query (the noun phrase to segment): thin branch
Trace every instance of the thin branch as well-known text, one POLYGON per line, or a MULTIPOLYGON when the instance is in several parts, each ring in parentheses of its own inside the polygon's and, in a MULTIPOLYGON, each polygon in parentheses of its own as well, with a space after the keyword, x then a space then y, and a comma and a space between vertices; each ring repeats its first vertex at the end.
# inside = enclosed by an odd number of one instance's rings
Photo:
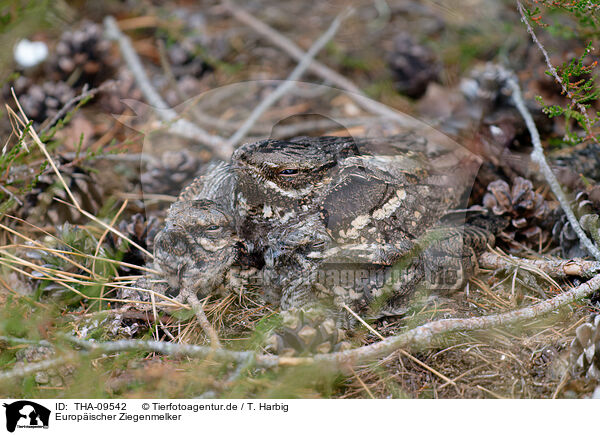
MULTIPOLYGON (((335 128, 339 128, 340 125, 346 127, 361 126, 381 119, 371 116, 369 117, 356 117, 352 118, 348 117, 340 118, 321 119, 302 121, 292 124, 271 126, 267 123, 262 123, 256 124, 250 129, 248 133, 256 135, 267 135, 272 134, 273 137, 289 137, 316 130, 335 128)), ((241 126, 243 122, 232 121, 219 118, 202 113, 200 114, 195 114, 198 123, 215 127, 225 131, 236 132, 241 126)))
POLYGON ((558 74, 555 68, 552 64, 548 53, 537 37, 531 26, 527 17, 523 6, 519 0, 517 0, 517 7, 521 16, 521 20, 525 25, 529 34, 544 56, 546 64, 555 80, 561 87, 563 92, 572 102, 578 109, 583 116, 586 122, 586 131, 588 135, 591 135, 592 122, 589 117, 585 106, 575 100, 574 96, 571 91, 568 90, 562 79, 558 74))
MULTIPOLYGON (((422 367, 431 372, 435 375, 439 377, 446 382, 456 386, 455 382, 450 379, 441 373, 407 352, 403 349, 397 350, 403 355, 407 357, 422 367)), ((343 304, 343 308, 345 309, 373 334, 377 336, 381 341, 386 339, 377 331, 349 307, 345 304, 343 304)))
MULTIPOLYGON (((412 128, 419 127, 423 127, 422 123, 409 116, 400 114, 387 106, 369 98, 364 93, 357 85, 347 78, 318 61, 313 59, 309 65, 308 70, 330 83, 342 89, 348 91, 348 96, 364 109, 370 112, 386 118, 392 119, 399 124, 399 126, 412 128)), ((299 62, 306 56, 306 53, 297 45, 289 39, 273 28, 269 26, 230 1, 231 0, 222 0, 221 3, 226 10, 235 18, 239 21, 247 25, 299 62)))
MULTIPOLYGON (((221 3, 224 7, 234 18, 250 27, 258 33, 268 39, 275 45, 287 53, 299 63, 307 54, 297 45, 279 32, 245 11, 239 6, 228 0, 223 0, 221 3)), ((333 84, 341 88, 357 94, 362 94, 360 88, 347 78, 333 70, 316 60, 313 60, 308 68, 312 72, 333 84)))
POLYGON ((2 184, 0 184, 0 190, 1 190, 7 194, 10 198, 16 202, 21 206, 23 206, 24 205, 22 201, 9 190, 2 184))
MULTIPOLYGON (((486 329, 509 325, 538 317, 556 310, 563 306, 590 295, 600 289, 600 274, 575 288, 549 299, 530 306, 504 313, 472 318, 448 319, 433 321, 400 334, 366 346, 345 351, 309 357, 287 357, 264 354, 256 354, 250 351, 233 351, 202 346, 176 343, 140 340, 121 340, 110 342, 89 341, 69 336, 63 338, 93 353, 105 353, 137 350, 172 355, 179 355, 202 358, 210 357, 218 360, 245 363, 253 357, 257 367, 295 366, 310 364, 325 364, 340 368, 349 365, 360 365, 386 356, 399 349, 423 349, 430 345, 435 338, 443 334, 473 330, 486 329)), ((10 337, 2 337, 3 340, 10 341, 10 337)), ((4 377, 0 372, 0 380, 4 377)))
POLYGON ((239 142, 254 125, 263 113, 288 92, 297 84, 294 82, 298 80, 310 65, 316 55, 333 37, 336 33, 344 19, 348 17, 353 11, 350 7, 337 16, 323 35, 317 39, 307 52, 303 55, 298 64, 284 82, 279 85, 276 89, 260 102, 260 103, 252 112, 236 133, 227 141, 228 146, 235 147, 239 142))
POLYGON ((202 305, 198 299, 195 293, 191 291, 186 291, 186 299, 192 308, 194 312, 199 323, 204 331, 208 335, 211 344, 211 348, 217 349, 222 347, 219 339, 218 335, 212 325, 207 318, 202 305))
POLYGON ((117 82, 114 80, 109 80, 98 87, 94 88, 88 90, 87 84, 83 87, 80 94, 74 97, 67 102, 50 120, 45 122, 45 126, 40 130, 41 135, 45 133, 69 111, 74 105, 87 98, 95 96, 97 93, 102 91, 108 87, 113 86, 117 82))
POLYGON ((0 372, 0 382, 5 381, 13 381, 41 371, 50 369, 59 366, 61 366, 70 361, 73 360, 73 356, 61 356, 55 358, 46 360, 39 362, 26 364, 21 367, 16 367, 11 370, 3 372, 0 372))
POLYGON ((322 361, 342 363, 352 361, 358 364, 373 360, 387 355, 397 349, 411 347, 422 348, 428 346, 435 337, 445 333, 492 328, 532 319, 551 312, 578 299, 588 296, 600 288, 600 274, 593 278, 577 287, 545 301, 523 308, 504 313, 472 318, 458 319, 445 319, 434 321, 376 343, 360 348, 334 354, 320 356, 315 356, 315 361, 322 361))
POLYGON ((569 202, 564 193, 556 177, 545 159, 540 137, 534 121, 522 97, 520 88, 513 74, 510 74, 507 78, 506 82, 508 86, 512 91, 512 99, 524 120, 531 136, 533 146, 533 150, 531 154, 531 159, 538 164, 543 175, 555 196, 558 200, 571 226, 586 249, 596 260, 600 261, 600 251, 587 236, 581 227, 576 217, 570 207, 569 202))
POLYGON ((559 259, 549 259, 537 260, 525 259, 512 256, 501 256, 494 253, 487 252, 480 255, 478 259, 479 265, 484 268, 497 269, 507 267, 519 267, 526 266, 539 269, 552 277, 563 278, 570 276, 577 276, 587 278, 592 277, 600 272, 600 262, 577 259, 571 259, 567 260, 559 259))
POLYGON ((174 134, 190 139, 199 141, 210 147, 217 156, 223 159, 228 159, 231 155, 233 149, 227 145, 225 141, 222 137, 210 134, 198 126, 185 119, 180 119, 176 111, 170 108, 153 86, 150 81, 136 52, 129 38, 122 33, 117 24, 113 16, 108 16, 103 20, 107 35, 111 39, 117 41, 125 61, 134 76, 137 83, 141 91, 149 104, 155 107, 158 115, 164 121, 169 124, 169 131, 174 134))
MULTIPOLYGON (((202 358, 212 357, 219 360, 228 361, 245 362, 254 357, 254 353, 250 351, 231 351, 223 349, 214 349, 209 346, 203 346, 161 341, 139 340, 128 339, 106 342, 89 341, 70 336, 64 336, 63 338, 72 343, 94 353, 105 353, 138 350, 143 351, 154 352, 166 355, 184 356, 202 358)), ((272 355, 260 355, 256 365, 263 367, 274 367, 278 365, 279 357, 272 355)))

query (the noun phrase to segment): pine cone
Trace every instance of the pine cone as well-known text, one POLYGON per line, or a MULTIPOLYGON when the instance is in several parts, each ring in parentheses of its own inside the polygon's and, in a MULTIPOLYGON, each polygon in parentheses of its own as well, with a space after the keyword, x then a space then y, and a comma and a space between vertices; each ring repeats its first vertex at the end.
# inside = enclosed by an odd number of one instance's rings
POLYGON ((199 160, 188 151, 185 149, 178 151, 170 151, 166 152, 162 155, 161 159, 153 164, 149 164, 146 172, 141 175, 143 193, 156 193, 177 196, 183 188, 192 181, 198 171, 200 164, 199 160))
POLYGON ((167 43, 167 54, 173 74, 178 81, 186 77, 198 78, 213 68, 206 62, 206 58, 218 59, 222 58, 227 51, 226 42, 223 38, 212 37, 206 33, 206 21, 203 13, 191 13, 188 9, 178 8, 171 15, 182 25, 180 29, 181 35, 176 35, 175 40, 167 43))
POLYGON ((571 344, 570 355, 570 369, 572 374, 577 377, 584 376, 589 379, 594 379, 600 382, 600 315, 596 315, 592 321, 580 325, 576 330, 576 336, 571 344))
MULTIPOLYGON (((562 209, 557 209, 554 213, 553 221, 555 222, 552 229, 552 239, 560 246, 562 254, 565 258, 583 258, 589 255, 586 249, 581 246, 579 238, 573 229, 562 209)), ((578 219, 584 231, 590 236, 589 232, 593 230, 591 224, 593 219, 597 219, 600 212, 600 204, 594 200, 590 200, 590 196, 597 194, 598 190, 597 186, 588 191, 578 192, 575 199, 571 204, 572 209, 575 215, 578 219)))
POLYGON ((121 114, 125 111, 127 107, 121 100, 125 99, 142 100, 142 94, 138 87, 132 74, 127 70, 121 68, 113 84, 108 87, 101 92, 98 99, 100 106, 110 114, 121 114))
POLYGON ((64 82, 52 82, 48 81, 40 85, 35 84, 30 86, 23 94, 19 96, 19 101, 24 111, 30 119, 39 124, 56 115, 68 101, 72 99, 75 95, 73 89, 64 82))
POLYGON ((584 189, 591 179, 600 182, 600 145, 594 141, 574 147, 569 147, 554 153, 549 157, 560 184, 574 190, 579 190, 584 189))
POLYGON ((76 78, 72 84, 78 86, 87 83, 91 86, 96 86, 106 79, 112 72, 112 62, 110 58, 111 43, 103 35, 103 29, 101 25, 85 20, 77 30, 64 32, 61 37, 55 49, 55 54, 49 63, 50 72, 56 80, 68 80, 74 73, 76 78))
POLYGON ((413 98, 420 98, 425 92, 429 83, 437 79, 440 71, 440 66, 433 52, 428 48, 419 44, 407 33, 401 33, 395 37, 393 50, 388 57, 388 64, 394 75, 394 80, 396 88, 399 92, 413 98))
POLYGON ((187 76, 198 78, 211 69, 209 65, 204 60, 201 55, 204 48, 204 38, 200 35, 194 35, 183 38, 169 45, 167 49, 167 55, 170 62, 170 66, 176 79, 180 79, 187 76))
POLYGON ((511 189, 508 183, 503 180, 496 180, 487 186, 488 193, 484 194, 483 205, 492 211, 494 215, 511 217, 509 227, 504 231, 513 239, 518 238, 538 244, 541 236, 542 243, 547 238, 547 234, 541 228, 551 209, 542 196, 534 191, 532 182, 517 176, 511 189))
MULTIPOLYGON (((121 221, 119 225, 119 231, 129 238, 133 242, 152 253, 154 248, 153 242, 156 235, 161 230, 161 225, 157 217, 151 216, 147 219, 145 215, 137 213, 130 218, 126 220, 121 221)), ((123 262, 140 266, 145 265, 150 259, 145 256, 139 249, 131 245, 126 249, 122 258, 123 262)), ((115 240, 116 236, 111 234, 110 241, 116 249, 121 249, 123 241, 121 239, 115 240)), ((130 272, 129 268, 123 266, 122 269, 126 272, 130 272)))
POLYGON ((267 339, 267 349, 277 354, 287 356, 310 353, 328 353, 334 351, 345 350, 350 347, 348 342, 342 341, 345 337, 344 331, 337 328, 334 320, 326 317, 325 313, 318 309, 299 310, 294 308, 281 313, 283 324, 281 328, 274 331, 267 339))
MULTIPOLYGON (((73 207, 55 200, 54 196, 68 203, 72 202, 63 186, 51 168, 47 168, 39 178, 35 186, 25 197, 25 204, 21 209, 21 217, 31 222, 44 225, 49 223, 57 225, 67 222, 74 223, 83 223, 88 220, 73 207)), ((68 160, 62 159, 59 169, 65 182, 83 209, 93 214, 97 214, 102 204, 104 191, 95 174, 82 167, 72 165, 68 160)))
MULTIPOLYGON (((37 363, 48 360, 54 357, 56 352, 52 347, 33 345, 27 347, 19 350, 15 354, 16 359, 15 368, 22 368, 29 364, 37 363)), ((66 381, 70 379, 74 369, 72 365, 62 365, 55 368, 51 368, 35 372, 34 379, 37 384, 45 385, 49 385, 53 387, 62 387, 66 381)))

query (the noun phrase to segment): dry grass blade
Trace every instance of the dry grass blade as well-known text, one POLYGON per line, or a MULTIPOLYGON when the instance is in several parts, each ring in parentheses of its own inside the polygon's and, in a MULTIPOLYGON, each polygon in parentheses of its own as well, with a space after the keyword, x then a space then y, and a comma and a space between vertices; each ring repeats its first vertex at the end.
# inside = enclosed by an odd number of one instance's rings
POLYGON ((30 303, 42 309, 49 309, 45 305, 39 302, 34 300, 27 296, 21 294, 15 290, 0 276, 0 282, 5 289, 12 294, 18 298, 22 298, 26 300, 30 303))
MULTIPOLYGON (((33 140, 43 153, 53 170, 72 203, 72 204, 80 213, 128 242, 153 259, 154 255, 117 230, 82 208, 65 181, 60 171, 57 167, 54 161, 48 152, 46 147, 32 127, 29 127, 28 131, 33 140)), ((12 94, 15 102, 23 119, 19 118, 17 114, 7 105, 6 107, 10 113, 11 111, 24 129, 30 122, 22 108, 15 94, 14 89, 11 89, 12 94)))
MULTIPOLYGON (((0 228, 10 233, 22 238, 27 241, 34 244, 34 246, 21 245, 25 248, 38 249, 46 251, 50 250, 39 242, 28 237, 0 223, 0 228)), ((63 252, 57 251, 55 253, 58 257, 79 268, 83 270, 93 276, 96 274, 91 270, 69 258, 63 252)))
MULTIPOLYGON (((429 346, 436 336, 453 332, 489 329, 537 318, 577 299, 588 295, 600 289, 600 276, 596 276, 585 283, 564 293, 531 306, 499 314, 463 319, 445 319, 433 321, 375 343, 359 348, 340 352, 309 357, 287 357, 263 354, 246 351, 232 351, 221 348, 217 349, 209 346, 203 346, 142 340, 121 340, 109 342, 92 342, 71 337, 64 338, 86 349, 98 352, 116 352, 132 350, 142 350, 171 355, 184 355, 203 358, 209 357, 219 360, 244 362, 253 357, 258 367, 295 366, 310 364, 325 364, 340 369, 349 365, 354 366, 379 359, 390 354, 399 349, 412 348, 423 348, 429 346)), ((483 359, 485 363, 491 364, 489 360, 483 359)))
POLYGON ((106 279, 102 280, 92 278, 88 276, 59 270, 34 263, 20 258, 0 248, 0 254, 5 257, 0 260, 0 264, 33 280, 50 280, 70 290, 86 299, 93 300, 113 302, 148 304, 151 302, 142 301, 101 297, 96 297, 85 294, 68 284, 88 286, 96 286, 100 285, 113 288, 121 288, 154 294, 161 299, 167 301, 158 303, 161 306, 175 308, 184 308, 188 309, 190 307, 164 295, 160 294, 148 289, 136 287, 129 285, 125 286, 120 282, 112 282, 106 279), (29 268, 39 273, 39 277, 23 269, 29 268))
MULTIPOLYGON (((102 244, 104 240, 108 234, 109 230, 107 228, 98 240, 94 254, 94 258, 92 264, 92 271, 93 269, 95 272, 96 260, 101 249, 102 244)), ((112 220, 109 225, 109 226, 113 228, 118 218, 127 206, 129 200, 125 200, 122 206, 117 212, 112 220)))
MULTIPOLYGON (((94 259, 98 262, 107 262, 116 265, 138 270, 152 274, 159 274, 160 271, 143 266, 141 266, 113 259, 101 257, 95 257, 94 255, 85 253, 61 250, 42 246, 35 246, 20 244, 15 244, 2 247, 3 249, 13 248, 33 250, 37 250, 56 255, 75 266, 87 272, 89 271, 84 265, 68 258, 68 255, 85 258, 94 259)), ((123 279, 129 277, 117 277, 114 279, 123 279)))
POLYGON ((490 390, 482 386, 478 385, 477 388, 478 388, 494 397, 494 398, 501 399, 507 399, 507 398, 497 394, 490 390))
MULTIPOLYGON (((449 383, 455 386, 457 385, 452 380, 410 354, 403 349, 399 349, 398 352, 407 357, 419 365, 432 373, 448 383, 449 383)), ((375 335, 382 340, 386 339, 377 331, 373 328, 356 313, 349 307, 345 304, 343 304, 343 307, 362 324, 370 331, 375 335)))
POLYGON ((352 367, 351 370, 353 374, 353 375, 358 381, 362 387, 367 393, 370 397, 371 399, 375 399, 375 397, 370 390, 363 380, 360 377, 352 367))

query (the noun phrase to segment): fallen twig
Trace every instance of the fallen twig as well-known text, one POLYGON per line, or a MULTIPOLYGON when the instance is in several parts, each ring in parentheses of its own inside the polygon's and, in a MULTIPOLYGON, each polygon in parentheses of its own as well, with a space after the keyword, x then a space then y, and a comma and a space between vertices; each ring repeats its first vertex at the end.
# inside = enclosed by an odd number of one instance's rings
POLYGON ((284 82, 279 85, 276 89, 260 102, 241 126, 236 132, 227 142, 228 147, 235 147, 252 127, 264 112, 296 85, 295 83, 302 75, 310 65, 316 55, 333 37, 344 19, 352 13, 353 9, 350 8, 338 15, 333 21, 327 31, 320 36, 305 54, 301 58, 298 64, 284 82))
MULTIPOLYGON (((441 373, 407 352, 403 349, 398 349, 399 352, 430 372, 439 377, 446 382, 456 386, 456 384, 450 379, 441 373)), ((381 340, 385 340, 385 338, 377 331, 349 307, 345 304, 343 304, 343 308, 345 309, 372 333, 376 336, 381 340)))
POLYGON ((198 299, 195 293, 191 291, 186 291, 186 300, 192 308, 200 325, 204 331, 208 336, 210 340, 211 348, 216 349, 221 348, 221 344, 218 335, 212 325, 207 318, 202 305, 198 299))
POLYGON ((9 381, 25 377, 34 373, 56 367, 61 366, 74 359, 74 355, 70 355, 68 356, 62 356, 46 360, 39 362, 26 364, 21 367, 17 367, 5 372, 0 372, 0 382, 5 381, 9 381))
POLYGON ((223 159, 229 159, 233 150, 222 137, 210 134, 195 124, 187 120, 179 118, 175 110, 169 107, 152 85, 143 67, 141 62, 128 37, 123 34, 119 28, 114 17, 108 16, 103 20, 108 38, 118 41, 124 59, 132 73, 142 93, 150 105, 154 106, 159 117, 169 124, 169 131, 174 134, 190 139, 199 141, 210 147, 217 156, 223 159))
MULTIPOLYGON (((91 352, 106 353, 136 350, 154 352, 170 355, 179 355, 203 358, 209 357, 220 360, 244 363, 253 357, 256 365, 260 367, 295 366, 309 364, 327 364, 342 369, 350 365, 360 365, 386 356, 399 349, 422 349, 430 345, 433 339, 443 334, 505 326, 541 316, 591 294, 600 289, 600 274, 588 281, 568 291, 549 299, 527 307, 503 313, 472 318, 436 320, 372 344, 351 350, 309 357, 287 357, 256 353, 249 351, 232 351, 221 348, 216 350, 208 346, 203 346, 166 342, 139 340, 121 340, 110 342, 89 341, 69 336, 64 337, 69 341, 91 352)), ((4 340, 10 341, 10 337, 3 337, 4 340)))
MULTIPOLYGON (((367 117, 358 117, 352 118, 348 117, 340 118, 321 119, 302 121, 287 125, 276 125, 275 127, 266 123, 257 123, 247 132, 256 135, 267 135, 272 134, 272 138, 285 137, 289 137, 316 130, 344 127, 349 127, 365 125, 380 119, 376 117, 371 116, 367 117)), ((195 114, 196 121, 201 124, 215 127, 225 131, 235 132, 241 127, 242 123, 218 118, 203 113, 201 114, 195 114)))
MULTIPOLYGON (((221 3, 230 14, 239 21, 247 25, 261 35, 267 38, 274 44, 287 53, 299 63, 307 54, 300 47, 279 32, 242 9, 242 8, 228 0, 223 0, 221 3)), ((316 60, 312 60, 308 68, 312 72, 339 87, 354 93, 361 94, 362 90, 350 80, 316 60)))
MULTIPOLYGON (((332 84, 347 91, 349 96, 358 104, 366 110, 370 112, 386 118, 393 119, 400 127, 416 128, 423 128, 424 124, 409 116, 401 114, 383 104, 369 98, 364 93, 357 85, 347 78, 328 67, 317 60, 312 59, 310 64, 308 70, 332 84)), ((258 19, 230 1, 228 0, 222 0, 221 4, 234 18, 250 27, 258 33, 268 39, 275 45, 287 53, 294 59, 299 62, 306 56, 306 52, 293 42, 279 32, 258 19)))
POLYGON ((577 276, 587 278, 594 276, 600 272, 600 262, 583 260, 578 258, 566 260, 560 259, 545 259, 539 260, 525 259, 512 256, 501 256, 494 253, 485 252, 479 258, 479 265, 484 268, 496 269, 505 267, 526 265, 526 266, 539 269, 551 276, 559 278, 563 278, 569 276, 577 276))
POLYGON ((571 226, 586 249, 596 260, 600 261, 600 251, 587 236, 581 227, 576 217, 570 207, 569 202, 564 193, 555 175, 546 161, 538 130, 532 117, 524 102, 520 88, 514 75, 510 74, 507 78, 506 82, 508 86, 512 91, 512 99, 524 120, 531 136, 533 147, 531 154, 531 159, 539 165, 542 174, 546 180, 555 196, 558 200, 571 226))
POLYGON ((1 190, 5 193, 14 201, 19 205, 22 206, 24 205, 22 201, 9 190, 4 186, 5 185, 0 184, 0 190, 1 190))
POLYGON ((90 89, 89 90, 86 83, 79 94, 71 99, 48 121, 44 122, 45 125, 41 128, 40 133, 43 134, 45 133, 69 111, 74 105, 87 98, 92 97, 98 93, 109 87, 114 85, 117 82, 113 80, 109 80, 98 87, 90 89))

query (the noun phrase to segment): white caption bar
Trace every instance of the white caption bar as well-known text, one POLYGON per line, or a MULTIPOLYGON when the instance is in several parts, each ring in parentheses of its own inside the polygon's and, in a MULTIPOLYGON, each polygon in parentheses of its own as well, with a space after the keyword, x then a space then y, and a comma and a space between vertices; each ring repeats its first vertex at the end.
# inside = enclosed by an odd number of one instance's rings
POLYGON ((555 401, 436 400, 260 400, 256 399, 216 400, 203 399, 171 400, 138 399, 134 400, 46 400, 0 399, 4 407, 0 411, 0 433, 31 434, 69 434, 120 433, 159 434, 163 435, 211 433, 226 434, 272 434, 305 433, 309 435, 347 433, 375 434, 384 433, 501 433, 505 435, 509 431, 520 433, 574 433, 577 429, 588 430, 600 403, 592 400, 555 401), (570 411, 591 417, 574 419, 570 411))

